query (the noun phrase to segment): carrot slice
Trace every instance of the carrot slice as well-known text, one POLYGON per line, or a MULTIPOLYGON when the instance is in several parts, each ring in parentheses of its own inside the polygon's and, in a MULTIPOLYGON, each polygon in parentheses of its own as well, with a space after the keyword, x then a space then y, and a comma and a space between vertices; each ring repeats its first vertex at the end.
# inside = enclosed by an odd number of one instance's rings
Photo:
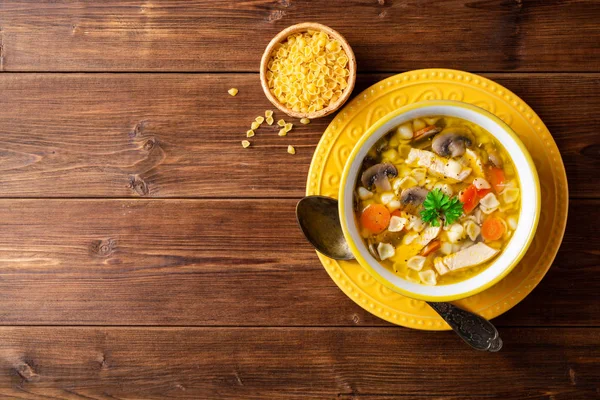
POLYGON ((391 215, 392 216, 402 217, 403 216, 402 211, 398 210, 396 210, 392 212, 391 215))
POLYGON ((378 204, 371 204, 364 209, 362 213, 360 218, 360 222, 362 226, 370 231, 375 234, 380 233, 388 227, 390 219, 390 213, 388 209, 384 205, 378 204))
POLYGON ((477 205, 479 201, 477 189, 474 185, 469 185, 465 190, 461 192, 459 196, 459 200, 463 203, 463 211, 467 214, 471 212, 477 205))
POLYGON ((505 231, 505 227, 501 219, 494 217, 490 217, 485 220, 482 225, 481 232, 482 235, 485 240, 490 241, 497 240, 501 238, 505 231))
POLYGON ((491 192, 491 189, 487 188, 483 189, 477 189, 477 195, 479 199, 480 199, 486 196, 487 194, 491 192))
POLYGON ((431 242, 421 251, 421 255, 423 256, 426 256, 435 251, 441 247, 441 242, 438 240, 436 240, 431 242))
POLYGON ((500 193, 504 188, 505 178, 506 180, 505 175, 502 169, 500 168, 494 167, 490 167, 489 170, 489 174, 490 182, 494 189, 495 189, 496 193, 500 193))

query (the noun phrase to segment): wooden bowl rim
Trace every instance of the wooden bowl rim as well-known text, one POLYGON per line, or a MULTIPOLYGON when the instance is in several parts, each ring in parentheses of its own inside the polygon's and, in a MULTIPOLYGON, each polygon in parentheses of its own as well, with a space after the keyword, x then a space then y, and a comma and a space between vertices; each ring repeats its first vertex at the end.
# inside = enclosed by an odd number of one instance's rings
POLYGON ((353 91, 356 79, 356 59, 351 47, 345 38, 339 33, 333 29, 323 24, 311 22, 306 22, 293 25, 286 28, 280 32, 270 41, 265 50, 261 59, 260 72, 261 85, 265 94, 271 103, 280 110, 288 115, 299 119, 303 118, 316 119, 331 114, 340 108, 348 99, 353 91), (276 99, 269 89, 266 77, 267 65, 275 45, 284 41, 289 36, 294 33, 308 30, 309 29, 318 30, 323 31, 340 42, 345 53, 348 58, 348 66, 349 72, 348 85, 343 91, 339 99, 324 109, 310 113, 297 112, 288 108, 276 99))

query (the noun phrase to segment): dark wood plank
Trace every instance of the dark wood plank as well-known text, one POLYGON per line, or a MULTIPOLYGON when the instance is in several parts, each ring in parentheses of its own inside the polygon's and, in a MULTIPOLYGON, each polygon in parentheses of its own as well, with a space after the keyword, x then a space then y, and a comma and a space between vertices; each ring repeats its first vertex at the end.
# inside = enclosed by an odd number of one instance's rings
MULTIPOLYGON (((344 295, 330 279, 296 225, 294 213, 295 200, 20 200, 0 199, 0 320, 4 325, 43 324, 103 325, 288 326, 324 326, 389 325, 362 309, 344 295)), ((579 221, 599 221, 600 200, 573 201, 568 229, 559 257, 542 283, 527 300, 497 321, 500 326, 600 326, 600 305, 597 300, 600 284, 600 256, 593 244, 599 242, 596 224, 579 221)))
POLYGON ((328 324, 345 325, 367 320, 377 323, 377 318, 364 313, 340 292, 320 265, 314 252, 302 237, 294 217, 294 201, 261 200, 257 201, 135 200, 1 200, 0 205, 0 244, 0 320, 5 324, 97 324, 236 325, 293 325, 316 324, 329 320, 328 324))
POLYGON ((340 31, 352 43, 361 71, 394 71, 443 65, 451 68, 481 71, 599 71, 600 53, 597 45, 600 38, 600 28, 596 22, 600 9, 598 1, 489 1, 451 0, 442 2, 432 1, 338 0, 317 4, 308 0, 294 1, 259 0, 255 1, 216 2, 212 0, 178 1, 163 0, 150 2, 113 0, 100 2, 88 1, 42 1, 35 4, 22 0, 10 0, 0 3, 1 70, 9 71, 258 71, 260 57, 269 40, 282 29, 297 22, 312 21, 324 23, 340 31))
POLYGON ((569 213, 566 231, 561 247, 553 264, 549 271, 542 281, 525 300, 494 322, 499 325, 533 325, 537 326, 570 325, 574 322, 578 326, 598 325, 598 321, 593 315, 600 316, 600 304, 597 293, 600 286, 600 279, 595 277, 600 269, 600 252, 597 245, 600 241, 600 232, 598 228, 600 221, 600 200, 571 200, 569 207, 569 213), (588 286, 595 287, 592 291, 588 291, 588 286))
POLYGON ((15 328, 1 327, 0 332, 0 394, 10 398, 161 399, 171 398, 326 399, 356 399, 373 397, 419 399, 539 399, 572 400, 597 398, 600 379, 600 330, 596 328, 564 329, 506 329, 503 333, 506 347, 498 354, 476 352, 469 348, 450 332, 426 333, 399 328, 286 328, 282 329, 246 328, 73 328, 53 327, 15 328))
MULTIPOLYGON (((252 149, 243 149, 240 144, 252 120, 270 107, 254 74, 0 74, 0 197, 271 197, 299 197, 303 195, 308 168, 315 146, 331 118, 321 118, 306 126, 298 124, 288 137, 281 138, 265 127, 259 129, 252 149), (234 99, 226 93, 229 87, 238 87, 240 92, 234 99), (288 144, 296 145, 297 153, 294 157, 285 152, 288 144)), ((546 123, 559 144, 568 173, 571 195, 577 197, 600 197, 600 191, 594 175, 600 165, 600 138, 596 127, 600 125, 600 97, 596 95, 600 87, 600 76, 592 74, 486 74, 491 78, 513 90, 532 106, 546 123)), ((389 75, 360 75, 356 93, 389 75)))
POLYGON ((570 197, 600 198, 599 188, 594 179, 587 175, 600 169, 600 135, 597 130, 591 128, 585 124, 590 123, 594 125, 600 121, 600 116, 596 110, 600 109, 600 75, 596 74, 577 75, 565 74, 549 74, 539 79, 527 79, 515 74, 495 74, 487 76, 512 90, 532 107, 544 122, 552 134, 560 150, 567 173, 570 197))

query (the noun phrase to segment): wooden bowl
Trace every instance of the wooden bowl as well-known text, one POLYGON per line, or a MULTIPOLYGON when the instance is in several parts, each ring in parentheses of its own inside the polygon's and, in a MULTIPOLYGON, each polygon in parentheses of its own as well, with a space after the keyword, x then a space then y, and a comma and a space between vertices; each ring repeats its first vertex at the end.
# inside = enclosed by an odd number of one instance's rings
POLYGON ((307 22, 294 25, 287 28, 278 33, 270 42, 266 48, 261 60, 260 73, 261 84, 265 94, 271 103, 279 109, 291 117, 315 119, 331 114, 340 108, 349 98, 354 87, 356 79, 356 61, 355 56, 349 44, 344 37, 330 27, 317 23, 307 22), (348 68, 349 72, 348 81, 348 86, 342 91, 342 95, 333 103, 321 110, 310 113, 297 112, 292 110, 277 100, 269 88, 266 76, 267 69, 267 65, 271 57, 271 53, 276 45, 286 40, 288 36, 295 33, 308 31, 308 29, 320 31, 324 32, 341 43, 342 47, 348 58, 348 68))

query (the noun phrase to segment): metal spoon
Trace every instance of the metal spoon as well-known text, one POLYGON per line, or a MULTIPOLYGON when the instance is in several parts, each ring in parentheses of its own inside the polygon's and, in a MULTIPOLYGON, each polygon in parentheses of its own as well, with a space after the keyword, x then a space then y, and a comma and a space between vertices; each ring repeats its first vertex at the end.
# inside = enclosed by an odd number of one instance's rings
MULTIPOLYGON (((303 233, 308 240, 320 253, 337 260, 350 260, 354 258, 344 237, 339 219, 337 200, 322 196, 309 196, 304 198, 297 204, 296 213, 297 219, 303 233)), ((496 329, 487 319, 457 307, 449 303, 439 302, 427 302, 450 326, 464 341, 477 350, 495 352, 501 349, 503 343, 496 329)))

